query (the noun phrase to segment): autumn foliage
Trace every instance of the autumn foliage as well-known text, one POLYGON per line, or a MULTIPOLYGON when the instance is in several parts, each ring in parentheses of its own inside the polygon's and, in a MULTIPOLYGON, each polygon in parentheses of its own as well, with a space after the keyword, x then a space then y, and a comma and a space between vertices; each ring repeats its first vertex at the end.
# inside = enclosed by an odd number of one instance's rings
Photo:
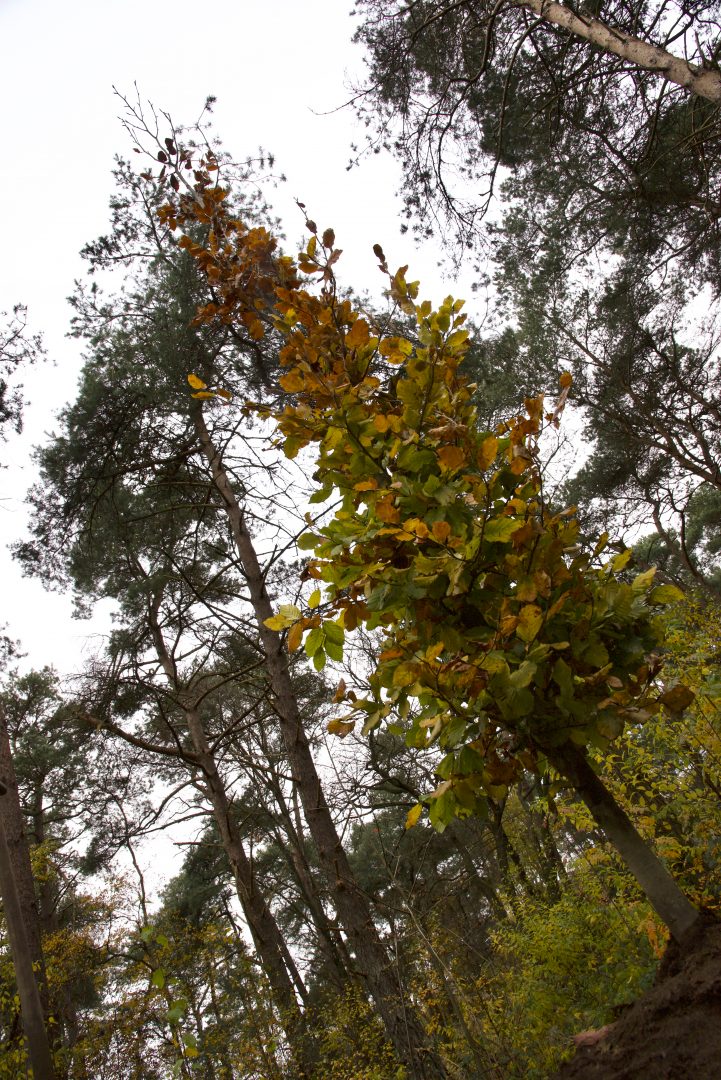
MULTIPOLYGON (((163 209, 170 225, 194 222, 209 229, 206 244, 179 240, 217 285, 220 303, 199 313, 198 319, 240 319, 254 336, 269 326, 282 334, 280 385, 288 397, 283 407, 250 406, 275 422, 284 453, 291 458, 310 445, 316 447, 314 503, 340 498, 333 516, 301 537, 300 547, 312 553, 304 574, 319 584, 306 611, 288 604, 271 621, 273 629, 287 629, 291 651, 304 643, 317 668, 342 657, 343 635, 361 625, 386 635, 367 699, 341 691, 347 711, 330 722, 330 731, 343 737, 361 720, 364 733, 390 717, 412 747, 439 746, 445 753, 436 771, 441 782, 428 800, 432 822, 441 829, 455 816, 482 811, 486 795, 501 797, 523 770, 544 770, 548 751, 566 743, 604 748, 625 726, 657 712, 662 700, 679 709, 691 700, 684 688, 659 694, 653 652, 661 637, 657 611, 681 594, 671 585, 654 585, 654 572, 629 574, 629 550, 602 560, 607 536, 591 552, 580 549, 574 508, 557 510, 546 503, 539 449, 544 425, 558 425, 571 377, 561 373, 559 402, 546 413, 542 396, 525 400, 526 411, 488 432, 478 425, 471 387, 459 369, 469 341, 461 302, 448 297, 438 310, 418 298, 418 283, 406 282, 406 266, 391 274, 381 247, 374 247, 395 311, 382 325, 338 293, 333 267, 339 255, 332 229, 319 236, 314 222, 307 223, 313 235, 296 263, 276 253, 274 242, 226 214, 222 193, 201 191, 163 209), (318 290, 301 286, 301 275, 321 281, 318 290)), ((420 805, 409 814, 409 825, 419 818, 420 805)))

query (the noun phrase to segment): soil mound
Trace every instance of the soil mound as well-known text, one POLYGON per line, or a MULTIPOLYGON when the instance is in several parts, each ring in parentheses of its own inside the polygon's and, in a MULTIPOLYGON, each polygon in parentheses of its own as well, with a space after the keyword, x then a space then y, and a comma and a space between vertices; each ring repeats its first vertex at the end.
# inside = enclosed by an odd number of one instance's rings
POLYGON ((597 1032, 588 1032, 576 1037, 577 1052, 555 1075, 554 1080, 689 1080, 719 1080, 721 1076, 721 923, 705 915, 681 947, 672 942, 664 955, 653 988, 626 1009, 618 1021, 597 1032))

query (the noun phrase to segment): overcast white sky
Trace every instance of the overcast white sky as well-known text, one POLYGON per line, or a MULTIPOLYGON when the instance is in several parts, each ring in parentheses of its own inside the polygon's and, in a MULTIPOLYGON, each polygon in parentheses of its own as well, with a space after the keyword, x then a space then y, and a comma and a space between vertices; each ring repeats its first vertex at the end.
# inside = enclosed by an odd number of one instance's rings
POLYGON ((130 151, 118 118, 121 108, 111 87, 132 95, 134 81, 142 94, 183 124, 196 118, 208 93, 216 96, 215 128, 229 151, 241 159, 262 146, 276 154, 277 166, 288 178, 273 200, 290 242, 303 235, 302 220, 293 200, 299 196, 321 227, 333 226, 344 252, 339 275, 356 287, 377 291, 383 285, 370 247, 380 241, 392 265, 410 262, 413 277, 421 277, 423 295, 438 300, 449 291, 469 298, 471 281, 444 282, 435 250, 415 251, 412 241, 399 235, 398 169, 385 156, 370 157, 361 168, 346 172, 355 126, 351 110, 337 110, 348 98, 350 83, 363 77, 362 53, 350 41, 355 23, 349 16, 350 0, 218 0, 208 5, 172 0, 0 0, 0 100, 2 104, 0 191, 3 257, 0 261, 0 311, 20 302, 28 305, 30 330, 43 332, 54 369, 46 366, 28 376, 25 434, 0 450, 9 468, 0 473, 0 571, 4 585, 0 619, 23 644, 33 665, 51 664, 66 672, 78 667, 89 625, 70 620, 70 599, 44 593, 38 582, 21 579, 4 546, 24 531, 23 494, 32 479, 31 449, 53 425, 53 415, 73 394, 80 365, 79 344, 66 338, 70 311, 65 300, 84 268, 77 251, 107 227, 113 155, 130 151))

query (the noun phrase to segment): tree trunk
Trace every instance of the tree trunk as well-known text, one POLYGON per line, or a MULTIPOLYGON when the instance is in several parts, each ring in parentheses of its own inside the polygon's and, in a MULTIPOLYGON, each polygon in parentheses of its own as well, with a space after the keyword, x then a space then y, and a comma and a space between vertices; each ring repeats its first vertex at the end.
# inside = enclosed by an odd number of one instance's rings
POLYGON ((303 1001, 307 999, 307 991, 273 915, 256 883, 251 863, 246 854, 224 783, 218 771, 199 713, 189 702, 193 695, 181 689, 176 664, 166 645, 158 618, 162 597, 162 589, 154 595, 148 611, 148 623, 158 659, 170 686, 176 693, 183 708, 198 767, 202 770, 202 784, 210 801, 223 848, 232 871, 237 893, 260 961, 269 982, 282 1027, 286 1033, 300 1076, 311 1076, 315 1053, 311 1038, 302 1038, 303 1019, 295 994, 294 983, 303 1001))
POLYGON ((508 913, 492 883, 477 867, 470 852, 460 836, 458 828, 458 820, 453 820, 447 829, 450 839, 458 851, 469 879, 474 880, 475 886, 487 901, 492 915, 501 922, 508 918, 508 913))
POLYGON ((25 925, 25 915, 16 886, 12 856, 6 840, 2 809, 9 792, 4 782, 0 782, 0 890, 20 1002, 22 1024, 33 1073, 34 1080, 55 1080, 55 1073, 45 1021, 44 1011, 33 966, 33 955, 25 925))
POLYGON ((246 853, 224 784, 219 774, 197 711, 189 710, 186 714, 190 736, 203 768, 203 784, 210 800, 223 847, 232 870, 239 899, 244 910, 259 957, 269 979, 276 1002, 287 1018, 300 1019, 293 983, 303 1000, 307 1000, 307 991, 283 939, 274 917, 256 883, 251 864, 246 853))
POLYGON ((302 804, 305 817, 327 879, 338 915, 356 959, 359 971, 375 1003, 389 1038, 399 1057, 409 1068, 412 1080, 435 1080, 447 1075, 437 1055, 427 1047, 422 1026, 413 1007, 406 999, 397 974, 379 937, 367 898, 356 882, 328 807, 303 725, 292 683, 282 635, 264 625, 275 613, 266 589, 264 576, 243 513, 224 468, 222 458, 212 441, 205 423, 202 408, 198 403, 193 412, 196 432, 210 467, 214 485, 223 502, 251 599, 285 749, 302 804))
POLYGON ((600 827, 614 846, 645 893, 653 908, 666 925, 675 940, 681 942, 699 918, 699 912, 685 896, 661 861, 638 833, 630 819, 592 768, 584 751, 570 743, 544 750, 549 761, 557 771, 573 785, 600 827))
POLYGON ((543 21, 556 25, 639 68, 655 73, 683 88, 714 103, 721 103, 721 72, 704 69, 668 52, 664 49, 612 28, 590 15, 578 15, 569 8, 555 0, 517 0, 516 5, 534 12, 543 21))
POLYGON ((30 853, 23 822, 23 817, 6 719, 4 711, 0 706, 0 781, 7 787, 7 792, 0 801, 0 816, 4 825, 5 837, 10 857, 16 892, 22 913, 28 945, 37 976, 46 1024, 50 1014, 44 958, 42 947, 42 934, 40 910, 31 864, 30 853))

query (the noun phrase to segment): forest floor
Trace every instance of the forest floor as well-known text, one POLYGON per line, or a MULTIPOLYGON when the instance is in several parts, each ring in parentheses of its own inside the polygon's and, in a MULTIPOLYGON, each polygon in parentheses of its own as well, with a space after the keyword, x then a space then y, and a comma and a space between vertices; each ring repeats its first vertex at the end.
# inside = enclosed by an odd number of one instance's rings
POLYGON ((708 917, 693 932, 683 949, 671 942, 662 959, 653 988, 625 1009, 618 1020, 597 1032, 588 1032, 576 1037, 577 1050, 573 1058, 556 1073, 554 1080, 689 1080, 718 1080, 721 1076, 721 923, 708 917))

